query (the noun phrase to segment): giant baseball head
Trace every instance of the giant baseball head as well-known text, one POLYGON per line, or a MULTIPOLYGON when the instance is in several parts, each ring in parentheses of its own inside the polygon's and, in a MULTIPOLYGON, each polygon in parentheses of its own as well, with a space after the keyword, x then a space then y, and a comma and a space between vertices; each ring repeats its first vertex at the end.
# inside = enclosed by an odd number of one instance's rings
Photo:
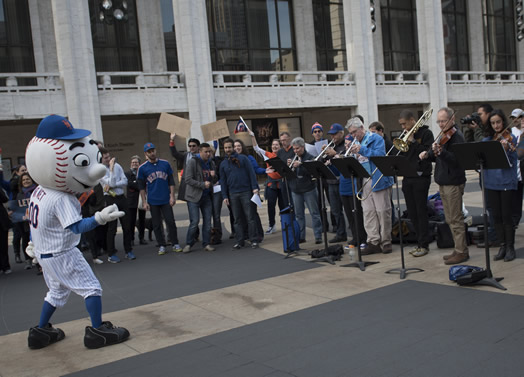
POLYGON ((101 163, 101 155, 97 145, 91 138, 87 137, 92 132, 82 129, 75 129, 66 118, 56 115, 50 115, 43 119, 39 125, 35 136, 28 144, 26 151, 26 166, 34 180, 44 187, 77 194, 88 191, 93 188, 104 175, 106 168, 101 163))

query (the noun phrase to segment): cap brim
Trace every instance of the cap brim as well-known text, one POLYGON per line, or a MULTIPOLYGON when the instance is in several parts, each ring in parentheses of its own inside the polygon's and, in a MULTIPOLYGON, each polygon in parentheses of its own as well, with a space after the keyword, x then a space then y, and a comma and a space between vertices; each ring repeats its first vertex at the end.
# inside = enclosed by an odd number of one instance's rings
POLYGON ((81 139, 91 134, 91 131, 84 129, 75 129, 73 133, 69 135, 64 136, 59 138, 61 140, 70 140, 81 139))

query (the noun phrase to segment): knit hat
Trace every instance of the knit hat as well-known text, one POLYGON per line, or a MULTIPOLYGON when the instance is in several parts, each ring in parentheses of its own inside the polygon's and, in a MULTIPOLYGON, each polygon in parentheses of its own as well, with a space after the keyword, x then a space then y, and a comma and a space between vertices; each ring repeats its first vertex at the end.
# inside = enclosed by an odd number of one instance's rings
POLYGON ((317 129, 323 132, 323 127, 320 123, 316 122, 312 125, 311 131, 312 135, 316 129, 317 129))

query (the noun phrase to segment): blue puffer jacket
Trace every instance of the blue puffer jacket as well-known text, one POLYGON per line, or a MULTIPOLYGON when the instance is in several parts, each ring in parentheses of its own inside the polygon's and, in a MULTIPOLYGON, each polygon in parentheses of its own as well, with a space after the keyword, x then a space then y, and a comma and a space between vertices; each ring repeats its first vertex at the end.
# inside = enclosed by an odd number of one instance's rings
MULTIPOLYGON (((360 143, 361 147, 359 154, 369 158, 375 156, 384 156, 386 152, 384 138, 377 134, 367 131, 364 137, 360 143)), ((394 182, 393 177, 389 176, 384 176, 377 185, 373 189, 374 192, 380 191, 392 186, 394 182)), ((371 174, 376 167, 376 166, 370 159, 368 163, 363 164, 363 167, 371 174)), ((382 174, 378 170, 373 176, 371 184, 374 185, 382 174)))
MULTIPOLYGON (((511 166, 505 169, 484 169, 484 180, 485 188, 487 189, 499 191, 516 190, 518 182, 517 173, 517 151, 507 151, 506 154, 511 166)), ((490 137, 486 137, 481 141, 489 141, 493 139, 490 137)), ((516 144, 516 139, 513 135, 513 144, 516 144)))

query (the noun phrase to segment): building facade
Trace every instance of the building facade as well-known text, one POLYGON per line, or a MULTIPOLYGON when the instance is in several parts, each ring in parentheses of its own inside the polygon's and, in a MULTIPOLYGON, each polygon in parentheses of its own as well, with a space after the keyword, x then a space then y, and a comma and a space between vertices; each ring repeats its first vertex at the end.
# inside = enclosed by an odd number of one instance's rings
MULTIPOLYGON (((522 1, 500 0, 126 0, 0 0, 0 144, 6 164, 14 165, 23 160, 26 145, 42 117, 54 113, 68 116, 75 126, 90 129, 95 138, 103 140, 112 152, 124 161, 141 151, 140 147, 146 140, 155 143, 164 157, 168 157, 168 135, 155 129, 160 113, 167 112, 192 120, 192 137, 202 138, 200 125, 225 118, 232 129, 241 115, 256 132, 263 146, 284 129, 309 140, 311 124, 318 121, 326 127, 335 122, 343 124, 354 114, 361 114, 368 123, 381 120, 391 135, 399 134, 398 115, 402 109, 408 108, 420 114, 429 108, 435 109, 430 127, 437 133, 436 109, 448 105, 456 109, 458 118, 471 114, 483 102, 507 111, 524 105, 524 50, 522 43, 522 1)), ((179 147, 184 148, 185 140, 177 140, 179 147)))

